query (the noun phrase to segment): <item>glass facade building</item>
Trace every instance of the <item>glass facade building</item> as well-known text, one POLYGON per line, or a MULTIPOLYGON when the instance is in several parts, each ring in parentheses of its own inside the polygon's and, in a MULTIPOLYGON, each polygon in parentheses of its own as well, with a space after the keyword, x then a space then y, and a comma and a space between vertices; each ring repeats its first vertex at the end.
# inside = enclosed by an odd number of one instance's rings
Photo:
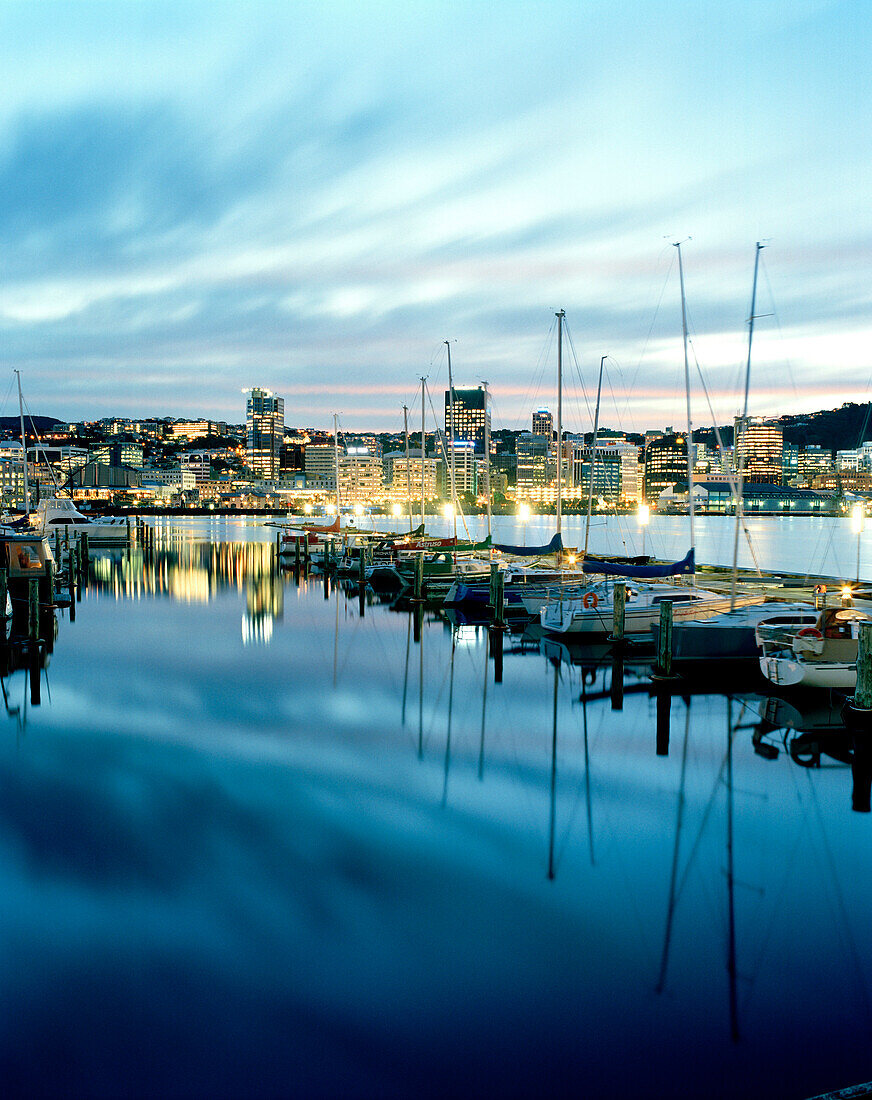
POLYGON ((256 388, 252 388, 247 403, 247 458, 250 469, 257 475, 264 478, 271 479, 278 476, 280 451, 284 433, 284 399, 275 396, 271 391, 256 388))

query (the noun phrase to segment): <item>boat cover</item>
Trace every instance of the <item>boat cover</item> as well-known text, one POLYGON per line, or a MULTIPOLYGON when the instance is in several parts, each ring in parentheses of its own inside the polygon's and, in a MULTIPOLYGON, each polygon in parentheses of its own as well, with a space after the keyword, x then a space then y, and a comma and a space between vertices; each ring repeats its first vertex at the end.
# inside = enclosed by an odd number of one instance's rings
POLYGON ((517 556, 531 557, 542 556, 547 554, 560 552, 564 549, 561 534, 555 534, 549 544, 538 546, 519 546, 503 544, 494 544, 494 549, 517 556))
POLYGON ((610 562, 598 560, 585 560, 582 564, 582 572, 589 574, 598 574, 612 576, 621 576, 639 579, 653 579, 678 575, 691 574, 695 573, 695 549, 691 548, 685 558, 677 562, 664 564, 634 565, 628 563, 610 562))

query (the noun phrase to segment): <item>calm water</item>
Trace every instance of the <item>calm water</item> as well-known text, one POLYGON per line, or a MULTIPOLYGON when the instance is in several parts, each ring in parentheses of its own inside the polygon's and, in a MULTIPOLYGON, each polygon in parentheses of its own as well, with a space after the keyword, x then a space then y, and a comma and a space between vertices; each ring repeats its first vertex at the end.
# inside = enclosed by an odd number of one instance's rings
POLYGON ((483 629, 425 614, 419 631, 411 615, 336 589, 272 572, 269 527, 217 523, 164 529, 153 564, 102 557, 72 623, 64 611, 36 707, 23 670, 6 677, 5 737, 0 752, 0 836, 3 1078, 5 1095, 320 1096, 504 1095, 801 1097, 871 1079, 872 971, 867 924, 872 905, 872 814, 855 812, 871 769, 837 733, 837 701, 775 701, 738 684, 732 697, 694 688, 657 698, 643 668, 616 673, 609 662, 517 635, 504 638, 501 675, 483 629))

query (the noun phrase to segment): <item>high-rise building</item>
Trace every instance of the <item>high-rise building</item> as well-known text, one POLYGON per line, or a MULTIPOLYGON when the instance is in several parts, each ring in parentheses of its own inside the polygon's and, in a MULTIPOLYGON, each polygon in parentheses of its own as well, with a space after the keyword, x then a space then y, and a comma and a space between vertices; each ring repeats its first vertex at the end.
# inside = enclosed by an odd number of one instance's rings
POLYGON ((454 398, 452 403, 449 390, 445 390, 445 427, 446 439, 450 440, 452 433, 452 406, 453 410, 454 439, 456 443, 465 442, 474 442, 474 452, 479 455, 484 454, 485 429, 485 416, 490 429, 490 410, 486 408, 486 399, 484 387, 461 389, 454 387, 454 398))
POLYGON ((645 450, 644 498, 647 503, 655 505, 661 492, 671 486, 680 486, 682 491, 686 491, 688 478, 687 453, 687 443, 685 435, 671 434, 652 439, 647 444, 645 450))
POLYGON ((540 497, 545 493, 548 482, 548 462, 551 445, 550 440, 538 434, 524 432, 518 436, 516 442, 516 467, 517 489, 519 497, 529 496, 540 497))
POLYGON ((270 479, 278 476, 280 448, 284 433, 284 399, 276 396, 270 391, 252 387, 247 403, 247 463, 254 473, 264 478, 270 479))
POLYGON ((533 412, 532 417, 532 434, 544 436, 550 440, 553 438, 553 417, 550 411, 546 408, 541 408, 533 412))
POLYGON ((781 484, 783 477, 783 430, 778 423, 759 417, 748 418, 743 426, 741 417, 737 417, 735 423, 735 440, 734 454, 737 465, 743 464, 745 481, 751 483, 781 484))

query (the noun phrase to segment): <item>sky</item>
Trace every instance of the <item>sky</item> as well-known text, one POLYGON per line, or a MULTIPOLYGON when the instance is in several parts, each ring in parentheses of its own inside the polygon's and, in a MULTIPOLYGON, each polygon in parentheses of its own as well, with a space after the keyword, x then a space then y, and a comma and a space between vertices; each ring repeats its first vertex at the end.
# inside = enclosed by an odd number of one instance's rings
POLYGON ((685 422, 684 361, 676 241, 683 241, 693 424, 729 421, 741 408, 755 243, 764 240, 752 351, 750 411, 763 416, 823 408, 868 398, 872 371, 872 229, 868 4, 819 0, 700 2, 628 0, 302 3, 0 2, 0 345, 8 372, 0 416, 17 412, 13 371, 19 370, 29 411, 72 421, 114 415, 245 419, 245 387, 262 386, 285 398, 287 424, 328 427, 335 411, 345 431, 402 429, 404 403, 420 421, 420 377, 428 376, 428 429, 447 382, 446 339, 457 386, 490 382, 494 427, 525 428, 538 405, 557 406, 555 310, 566 310, 564 426, 590 431, 600 358, 607 355, 600 422, 630 431, 685 422))

